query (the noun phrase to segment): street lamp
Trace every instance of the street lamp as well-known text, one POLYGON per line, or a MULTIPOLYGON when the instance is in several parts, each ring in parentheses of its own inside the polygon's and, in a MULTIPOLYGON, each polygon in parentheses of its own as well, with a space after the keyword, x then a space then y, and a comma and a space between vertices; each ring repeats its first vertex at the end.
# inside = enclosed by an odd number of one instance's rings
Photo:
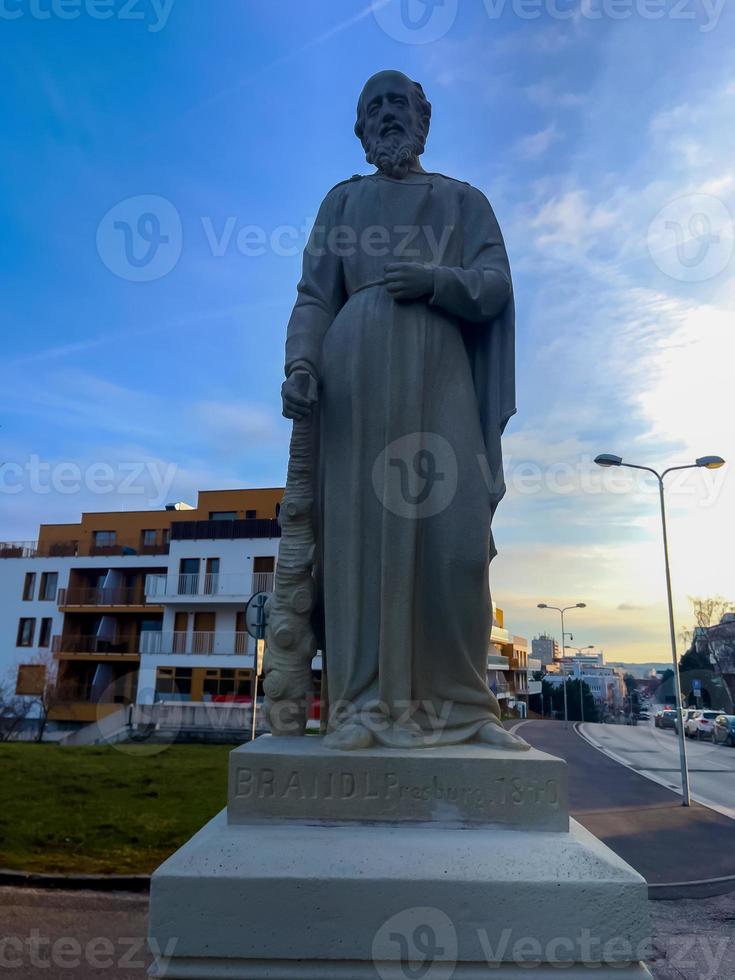
POLYGON ((611 454, 601 454, 596 457, 595 463, 602 467, 625 467, 645 471, 654 475, 658 481, 660 502, 667 597, 670 638, 679 724, 678 728, 680 763, 682 782, 682 806, 690 806, 691 802, 686 745, 683 724, 683 711, 681 682, 677 655, 669 559, 664 489, 664 479, 670 472, 694 468, 718 469, 725 465, 725 460, 718 456, 711 455, 700 457, 692 464, 669 467, 660 474, 651 467, 623 462, 622 457, 611 454))
MULTIPOLYGON (((539 603, 537 608, 544 609, 551 609, 560 612, 561 620, 562 644, 562 661, 564 660, 565 654, 565 639, 564 616, 565 612, 575 608, 585 608, 586 604, 582 602, 564 607, 558 607, 549 605, 545 603, 539 603)), ((564 724, 568 726, 568 712, 566 675, 564 675, 564 682, 563 686, 564 696, 564 724)))

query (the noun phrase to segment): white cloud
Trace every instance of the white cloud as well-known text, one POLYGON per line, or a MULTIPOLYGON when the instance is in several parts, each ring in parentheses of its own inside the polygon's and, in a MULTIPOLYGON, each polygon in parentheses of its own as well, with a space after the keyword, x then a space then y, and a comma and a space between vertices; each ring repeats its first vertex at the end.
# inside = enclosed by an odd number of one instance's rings
POLYGON ((518 151, 521 156, 526 159, 534 159, 542 156, 559 137, 556 126, 552 123, 544 129, 528 136, 520 140, 517 146, 518 151))

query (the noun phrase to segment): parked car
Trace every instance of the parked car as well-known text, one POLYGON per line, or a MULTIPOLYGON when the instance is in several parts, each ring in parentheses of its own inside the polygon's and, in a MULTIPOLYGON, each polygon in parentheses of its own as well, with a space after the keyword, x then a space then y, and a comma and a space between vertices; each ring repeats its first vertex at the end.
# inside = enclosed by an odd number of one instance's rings
POLYGON ((705 739, 712 738, 713 729, 715 720, 718 716, 718 712, 711 710, 697 710, 686 723, 685 728, 685 734, 690 738, 705 739))
POLYGON ((647 710, 643 709, 639 711, 638 717, 639 721, 646 721, 650 720, 650 716, 647 710))
POLYGON ((715 744, 725 744, 735 748, 735 715, 726 715, 718 715, 714 722, 712 738, 715 744))
MULTIPOLYGON (((684 731, 687 735, 687 726, 688 722, 692 719, 699 709, 693 708, 689 708, 684 710, 683 714, 684 722, 684 731)), ((675 728, 678 733, 678 714, 675 723, 675 728)))
POLYGON ((676 718, 677 712, 672 709, 662 709, 655 715, 655 727, 665 729, 675 729, 676 725, 676 718))

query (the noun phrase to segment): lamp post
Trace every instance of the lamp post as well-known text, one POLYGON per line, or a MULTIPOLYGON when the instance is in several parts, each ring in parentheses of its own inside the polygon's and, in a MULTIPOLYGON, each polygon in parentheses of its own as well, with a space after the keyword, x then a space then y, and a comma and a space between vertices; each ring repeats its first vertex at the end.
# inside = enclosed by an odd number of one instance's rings
POLYGON ((677 656, 669 557, 664 488, 664 479, 670 472, 696 468, 719 469, 726 463, 720 456, 704 456, 697 459, 696 463, 670 467, 660 473, 651 467, 623 462, 622 457, 611 454, 601 454, 596 457, 595 463, 602 467, 625 467, 645 471, 654 475, 658 481, 661 517, 670 640, 674 674, 675 691, 677 702, 679 750, 682 785, 682 805, 688 807, 691 803, 691 798, 687 760, 687 752, 683 724, 683 712, 681 682, 677 656))
MULTIPOLYGON (((586 604, 582 602, 564 607, 558 607, 542 603, 537 604, 539 609, 551 609, 559 612, 561 617, 562 649, 562 663, 565 657, 565 638, 564 613, 575 608, 585 608, 586 604)), ((563 687, 564 697, 564 717, 565 725, 568 726, 567 680, 565 675, 563 675, 564 679, 563 687)))

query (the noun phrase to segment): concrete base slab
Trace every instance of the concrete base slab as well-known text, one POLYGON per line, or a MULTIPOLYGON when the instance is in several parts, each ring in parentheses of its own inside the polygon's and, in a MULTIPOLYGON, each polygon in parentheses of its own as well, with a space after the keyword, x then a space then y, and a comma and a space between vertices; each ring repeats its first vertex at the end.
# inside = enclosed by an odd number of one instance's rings
POLYGON ((638 980, 649 975, 640 964, 651 944, 644 879, 573 820, 568 832, 515 830, 493 826, 457 826, 313 821, 228 824, 224 810, 154 873, 151 886, 151 939, 171 956, 159 958, 151 975, 172 980, 272 980, 348 978, 447 980, 491 976, 501 980, 529 972, 539 978, 588 975, 591 968, 598 979, 638 980))

